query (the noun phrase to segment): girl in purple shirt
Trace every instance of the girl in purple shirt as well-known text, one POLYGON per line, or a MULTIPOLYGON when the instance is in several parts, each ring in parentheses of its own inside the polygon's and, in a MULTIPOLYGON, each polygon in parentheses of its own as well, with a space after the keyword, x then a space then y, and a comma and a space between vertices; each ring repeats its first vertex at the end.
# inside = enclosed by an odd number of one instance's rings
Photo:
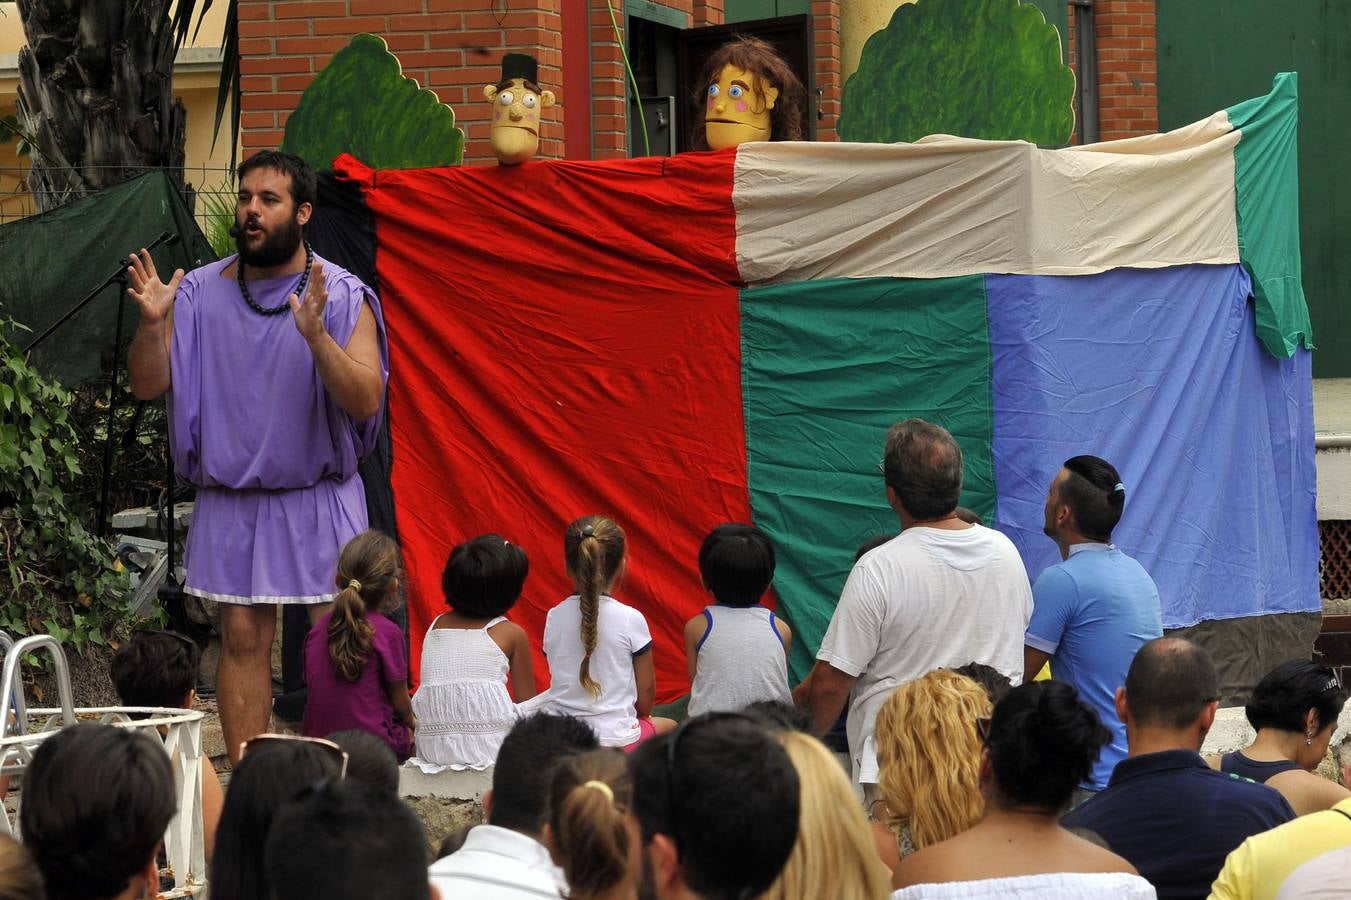
POLYGON ((337 581, 338 593, 332 611, 317 620, 305 642, 305 671, 309 694, 303 722, 304 735, 322 737, 337 731, 357 729, 373 733, 387 742, 401 763, 412 754, 411 735, 415 723, 408 691, 408 659, 402 630, 384 615, 398 606, 399 566, 398 547, 392 538, 376 530, 366 530, 347 543, 339 556, 337 581))

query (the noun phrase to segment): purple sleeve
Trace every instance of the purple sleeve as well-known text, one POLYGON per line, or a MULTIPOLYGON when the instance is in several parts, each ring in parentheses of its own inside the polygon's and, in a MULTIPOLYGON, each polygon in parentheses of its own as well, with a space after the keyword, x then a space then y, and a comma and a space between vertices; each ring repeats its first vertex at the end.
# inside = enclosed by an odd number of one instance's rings
POLYGON ((373 642, 373 648, 380 661, 383 674, 383 680, 387 683, 395 683, 408 680, 408 661, 406 645, 402 631, 396 624, 385 618, 375 619, 375 632, 373 642))
MULTIPOLYGON (((351 273, 328 271, 325 277, 325 285, 331 295, 325 311, 326 327, 336 343, 345 348, 353 334, 363 306, 369 305, 375 318, 381 363, 381 378, 383 383, 388 384, 388 354, 387 339, 381 306, 373 291, 351 273)), ((373 450, 379 435, 384 413, 383 402, 380 412, 371 418, 360 422, 349 420, 358 458, 363 458, 373 450)))

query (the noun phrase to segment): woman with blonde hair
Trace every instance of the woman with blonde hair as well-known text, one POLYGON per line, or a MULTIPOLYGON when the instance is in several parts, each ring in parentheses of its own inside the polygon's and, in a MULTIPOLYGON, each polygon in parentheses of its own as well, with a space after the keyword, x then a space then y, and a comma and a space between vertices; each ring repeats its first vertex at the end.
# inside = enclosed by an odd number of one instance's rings
POLYGON ((625 821, 632 802, 632 786, 625 755, 617 749, 603 748, 573 756, 560 763, 554 774, 549 794, 549 817, 543 836, 555 863, 562 869, 569 888, 568 900, 633 900, 637 891, 635 877, 641 866, 637 861, 639 848, 625 821))
POLYGON ((829 897, 835 900, 882 900, 890 895, 889 873, 875 849, 866 820, 842 765, 821 742, 800 732, 784 731, 775 736, 788 755, 798 775, 800 787, 800 814, 798 835, 789 859, 771 887, 762 896, 762 900, 792 900, 829 897))
POLYGON ((871 820, 886 827, 885 839, 879 842, 879 850, 893 871, 900 859, 926 847, 948 839, 972 827, 982 816, 983 804, 979 781, 981 746, 974 725, 976 719, 990 717, 992 705, 985 689, 973 680, 950 669, 939 669, 897 688, 885 702, 876 719, 874 738, 878 758, 880 799, 869 812, 871 820))
POLYGON ((42 876, 37 866, 22 845, 7 835, 0 834, 0 900, 46 900, 42 876))

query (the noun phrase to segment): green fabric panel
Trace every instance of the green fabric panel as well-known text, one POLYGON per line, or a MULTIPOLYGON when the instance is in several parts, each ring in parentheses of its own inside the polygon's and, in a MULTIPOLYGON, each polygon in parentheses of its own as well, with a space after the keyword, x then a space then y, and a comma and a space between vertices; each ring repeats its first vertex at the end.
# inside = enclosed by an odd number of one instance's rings
POLYGON ((1226 113, 1233 127, 1242 133, 1234 152, 1240 258, 1253 277, 1257 332, 1266 349, 1277 358, 1289 358, 1301 343, 1312 350, 1312 330, 1301 278, 1297 152, 1298 105, 1297 74, 1292 72, 1277 74, 1270 93, 1229 108, 1226 113))
POLYGON ((983 275, 935 279, 835 279, 747 289, 741 295, 742 363, 749 492, 755 523, 770 536, 778 552, 774 583, 783 616, 795 631, 789 670, 796 681, 810 668, 859 545, 874 535, 899 531, 878 467, 889 426, 914 415, 951 429, 964 450, 966 474, 962 502, 990 520, 995 504, 991 386, 992 366, 983 275))
MULTIPOLYGON (((9 335, 18 345, 25 345, 70 309, 128 259, 128 254, 154 241, 165 230, 180 236, 176 246, 158 248, 152 253, 158 271, 167 283, 177 266, 187 270, 215 259, 215 254, 164 172, 154 171, 53 210, 0 226, 0 317, 10 316, 33 331, 9 335)), ((32 362, 44 374, 72 386, 100 374, 100 361, 109 353, 115 335, 121 285, 115 282, 51 335, 32 354, 32 362)), ((139 320, 134 302, 128 298, 123 305, 123 345, 128 344, 139 320)))

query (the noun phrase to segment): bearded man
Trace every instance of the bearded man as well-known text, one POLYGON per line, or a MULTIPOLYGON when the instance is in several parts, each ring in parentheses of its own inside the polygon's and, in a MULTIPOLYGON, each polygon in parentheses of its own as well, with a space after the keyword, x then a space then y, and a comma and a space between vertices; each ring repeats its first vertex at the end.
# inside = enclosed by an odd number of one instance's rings
POLYGON ((267 730, 271 707, 271 654, 278 603, 305 604, 312 623, 332 606, 338 551, 368 524, 358 461, 374 447, 380 424, 388 366, 383 322, 376 296, 356 276, 316 256, 303 236, 317 192, 314 172, 298 156, 263 151, 239 166, 234 230, 238 255, 162 281, 148 252, 131 255, 129 294, 140 308, 140 319, 127 364, 133 393, 143 401, 166 395, 172 456, 177 476, 198 488, 194 514, 187 538, 185 592, 219 603, 222 650, 217 676, 219 710, 227 750, 236 762, 244 740, 267 730))

